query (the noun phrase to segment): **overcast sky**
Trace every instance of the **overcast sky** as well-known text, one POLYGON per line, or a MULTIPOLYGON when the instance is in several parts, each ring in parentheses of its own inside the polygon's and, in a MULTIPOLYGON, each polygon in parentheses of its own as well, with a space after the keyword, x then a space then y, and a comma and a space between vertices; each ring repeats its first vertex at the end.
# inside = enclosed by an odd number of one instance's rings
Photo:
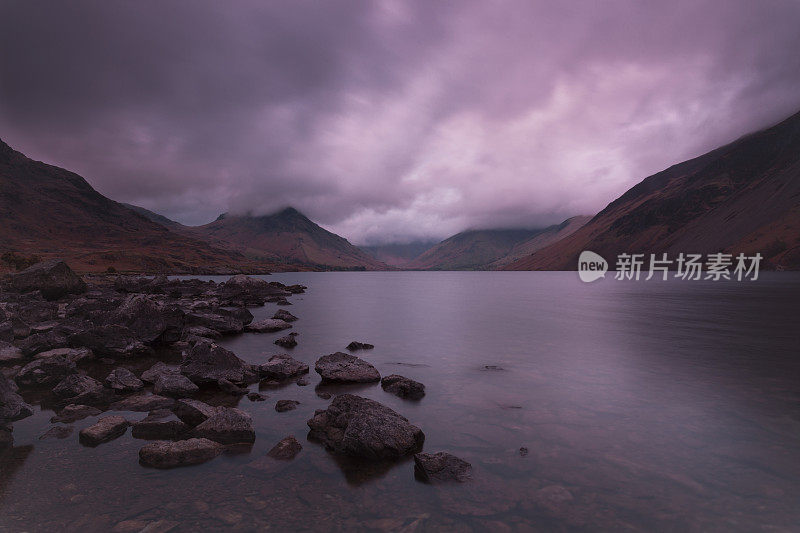
POLYGON ((0 138, 29 156, 76 171, 111 199, 138 204, 190 225, 207 223, 223 211, 267 213, 290 204, 356 244, 446 236, 467 228, 540 226, 578 214, 593 214, 643 177, 800 111, 800 2, 795 0, 643 1, 338 1, 58 1, 0 0, 0 138))

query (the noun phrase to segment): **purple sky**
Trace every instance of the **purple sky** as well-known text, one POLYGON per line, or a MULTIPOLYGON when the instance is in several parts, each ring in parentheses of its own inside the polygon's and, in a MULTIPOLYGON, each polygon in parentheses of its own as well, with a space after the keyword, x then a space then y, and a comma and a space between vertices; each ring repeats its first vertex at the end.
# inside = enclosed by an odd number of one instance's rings
POLYGON ((800 111, 800 2, 789 0, 519 2, 491 1, 301 1, 56 1, 2 0, 0 10, 0 138, 30 156, 79 172, 99 191, 116 200, 139 204, 187 224, 206 223, 223 211, 266 213, 290 204, 357 244, 446 236, 469 227, 539 226, 577 214, 593 214, 643 177, 800 111))

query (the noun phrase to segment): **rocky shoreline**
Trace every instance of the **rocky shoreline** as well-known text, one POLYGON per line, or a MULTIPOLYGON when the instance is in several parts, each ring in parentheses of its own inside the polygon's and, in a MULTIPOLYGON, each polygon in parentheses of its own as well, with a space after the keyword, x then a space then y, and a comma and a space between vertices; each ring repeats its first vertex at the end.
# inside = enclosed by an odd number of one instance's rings
MULTIPOLYGON (((90 416, 99 417, 95 423, 76 432, 79 444, 96 448, 131 431, 133 437, 144 441, 137 458, 142 466, 163 469, 194 465, 210 461, 232 448, 250 445, 257 439, 253 421, 246 408, 209 405, 196 398, 203 391, 261 402, 263 395, 246 390, 252 384, 278 385, 294 381, 299 385, 308 385, 309 365, 286 354, 277 354, 260 364, 249 364, 216 342, 224 336, 290 330, 299 318, 282 308, 271 318, 255 322, 249 309, 269 302, 290 306, 289 298, 306 290, 305 286, 283 284, 237 274, 225 282, 128 276, 78 276, 64 263, 54 259, 5 277, 0 284, 0 451, 13 446, 13 423, 34 414, 34 408, 23 399, 30 396, 57 413, 40 438, 74 438, 74 423, 90 416), (103 379, 93 378, 87 370, 101 365, 110 369, 103 379), (122 417, 118 412, 145 413, 140 419, 122 417)), ((447 453, 421 454, 425 438, 423 431, 397 412, 377 401, 346 393, 331 397, 328 407, 308 414, 308 441, 321 443, 330 453, 365 462, 390 462, 413 456, 416 479, 429 483, 468 481, 471 465, 447 453)), ((424 385, 399 375, 382 376, 369 362, 342 351, 319 357, 314 366, 323 383, 380 383, 387 393, 415 402, 425 395, 424 385)), ((274 446, 267 455, 274 460, 289 461, 302 451, 302 445, 290 434, 274 446)), ((274 409, 279 412, 303 408, 296 400, 279 400, 274 409)), ((292 332, 274 342, 288 350, 297 344, 297 334, 292 332)), ((372 349, 372 345, 354 341, 347 350, 372 349)))

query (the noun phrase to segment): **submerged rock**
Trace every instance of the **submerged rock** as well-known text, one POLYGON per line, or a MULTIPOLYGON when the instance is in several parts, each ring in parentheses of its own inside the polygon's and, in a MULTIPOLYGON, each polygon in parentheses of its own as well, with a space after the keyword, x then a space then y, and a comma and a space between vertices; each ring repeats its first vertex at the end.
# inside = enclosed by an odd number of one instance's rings
POLYGON ((133 392, 141 390, 144 386, 144 383, 129 370, 123 367, 120 367, 115 369, 106 377, 105 382, 107 386, 113 390, 120 392, 133 392))
POLYGON ((336 396, 327 409, 316 411, 315 416, 306 423, 310 426, 309 439, 320 441, 329 449, 340 454, 374 460, 393 460, 419 451, 424 443, 424 433, 395 411, 373 400, 350 394, 336 396))
POLYGON ((11 289, 20 292, 27 292, 39 290, 44 298, 48 300, 56 300, 68 294, 80 294, 87 290, 87 284, 62 260, 55 259, 36 264, 18 273, 9 276, 9 285, 11 289))
POLYGON ((93 447, 106 442, 113 440, 123 435, 130 424, 126 419, 121 416, 114 415, 101 418, 93 425, 81 430, 79 434, 79 440, 83 445, 93 447))
POLYGON ((285 321, 277 319, 265 319, 258 322, 252 323, 246 327, 246 331, 261 333, 266 333, 279 331, 290 328, 293 326, 285 321))
POLYGON ((102 413, 101 410, 91 406, 76 404, 69 404, 62 409, 56 416, 51 417, 50 421, 54 423, 60 422, 63 423, 72 423, 81 420, 90 416, 96 416, 102 413))
POLYGON ((0 372, 0 426, 5 421, 13 421, 22 419, 32 415, 34 411, 32 407, 23 401, 22 397, 17 394, 14 385, 0 372))
POLYGON ((224 444, 247 443, 251 443, 255 441, 255 433, 250 415, 236 408, 232 408, 220 407, 207 419, 192 430, 192 436, 202 438, 206 438, 224 444))
POLYGON ((355 356, 341 352, 336 353, 323 356, 315 363, 315 371, 321 375, 323 381, 334 382, 353 382, 357 383, 374 382, 380 380, 380 374, 374 366, 367 362, 355 356))
POLYGON ((218 409, 198 400, 186 399, 181 399, 176 402, 172 409, 178 418, 190 426, 196 426, 202 423, 215 414, 218 409))
POLYGON ((350 351, 365 350, 374 349, 374 345, 368 343, 364 343, 356 341, 351 341, 346 348, 350 351))
POLYGON ((200 438, 193 438, 174 442, 162 441, 150 443, 141 448, 139 452, 139 460, 141 465, 164 469, 199 464, 212 460, 223 452, 224 446, 208 439, 200 438))
POLYGON ((199 391, 199 387, 184 375, 176 373, 161 373, 155 380, 153 390, 155 394, 177 398, 183 398, 192 396, 199 391))
POLYGON ((278 442, 267 454, 268 456, 278 460, 284 460, 286 461, 291 460, 302 450, 302 446, 293 435, 290 435, 278 442))
POLYGON ((259 374, 264 378, 282 380, 289 379, 309 372, 309 366, 302 362, 296 360, 287 354, 278 354, 271 357, 268 362, 263 364, 258 367, 259 374))
POLYGON ((146 418, 132 424, 132 437, 147 440, 157 440, 176 439, 188 431, 190 427, 177 417, 173 412, 168 409, 163 409, 150 412, 146 418))
POLYGON ((258 402, 265 401, 267 397, 259 393, 255 392, 251 392, 247 394, 248 399, 253 402, 258 402))
POLYGON ((53 438, 58 439, 64 439, 72 435, 74 431, 74 427, 70 425, 57 425, 52 427, 47 431, 39 437, 39 440, 44 440, 53 438))
POLYGON ((274 314, 272 318, 278 320, 282 320, 286 322, 293 322, 299 319, 291 313, 284 309, 280 309, 274 314))
POLYGON ((217 385, 221 391, 227 394, 234 396, 243 396, 247 394, 247 389, 240 387, 226 379, 222 379, 217 382, 217 385))
POLYGON ((472 468, 471 464, 453 455, 446 452, 439 452, 434 454, 420 453, 414 455, 415 468, 414 469, 416 478, 427 483, 456 482, 464 482, 470 479, 472 468))
POLYGON ((210 341, 203 341, 196 344, 185 358, 180 367, 180 371, 196 384, 216 383, 220 380, 225 379, 234 383, 244 383, 255 381, 256 377, 250 366, 240 359, 232 352, 210 341))
POLYGON ((381 381, 381 385, 384 390, 404 399, 418 400, 425 396, 425 386, 421 383, 399 375, 393 374, 388 376, 383 377, 381 381))
POLYGON ((275 407, 275 411, 280 412, 285 412, 290 410, 294 410, 300 403, 299 401, 291 400, 277 400, 275 407))

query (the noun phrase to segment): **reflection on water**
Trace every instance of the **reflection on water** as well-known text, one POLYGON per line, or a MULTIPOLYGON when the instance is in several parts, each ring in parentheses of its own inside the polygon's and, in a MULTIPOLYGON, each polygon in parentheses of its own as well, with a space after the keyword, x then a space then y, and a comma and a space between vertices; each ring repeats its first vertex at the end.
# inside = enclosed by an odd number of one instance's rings
MULTIPOLYGON (((299 344, 291 353, 312 366, 311 383, 262 387, 266 402, 237 401, 256 421, 257 440, 253 447, 197 467, 168 471, 147 470, 136 463, 141 442, 126 436, 91 450, 77 445, 77 430, 96 421, 96 416, 77 423, 73 438, 37 440, 50 427, 47 409, 15 424, 15 447, 0 458, 0 529, 135 530, 157 520, 180 529, 347 529, 556 530, 605 529, 719 531, 800 530, 800 276, 792 273, 765 274, 758 282, 619 282, 610 279, 583 285, 574 273, 392 272, 387 273, 297 273, 273 275, 270 279, 309 286, 308 293, 292 298, 299 344), (325 396, 346 390, 375 399, 405 415, 426 433, 425 452, 450 451, 474 464, 473 481, 460 486, 427 486, 414 480, 412 462, 369 466, 331 456, 318 444, 306 441, 306 420, 329 403, 325 396), (373 343, 377 348, 357 354, 373 363, 382 374, 398 373, 426 384, 426 397, 420 402, 408 402, 384 392, 379 385, 320 387, 312 365, 319 356, 341 350, 353 339, 373 343), (265 460, 264 455, 278 440, 293 433, 304 450, 291 463, 265 460), (281 399, 300 401, 298 409, 278 414, 273 407, 281 399)), ((282 350, 272 343, 281 333, 230 337, 223 344, 243 358, 257 363, 282 350)), ((253 309, 256 319, 272 316, 276 306, 253 309)), ((228 396, 205 398, 211 403, 232 402, 228 396)), ((125 413, 133 421, 145 413, 125 413)))

